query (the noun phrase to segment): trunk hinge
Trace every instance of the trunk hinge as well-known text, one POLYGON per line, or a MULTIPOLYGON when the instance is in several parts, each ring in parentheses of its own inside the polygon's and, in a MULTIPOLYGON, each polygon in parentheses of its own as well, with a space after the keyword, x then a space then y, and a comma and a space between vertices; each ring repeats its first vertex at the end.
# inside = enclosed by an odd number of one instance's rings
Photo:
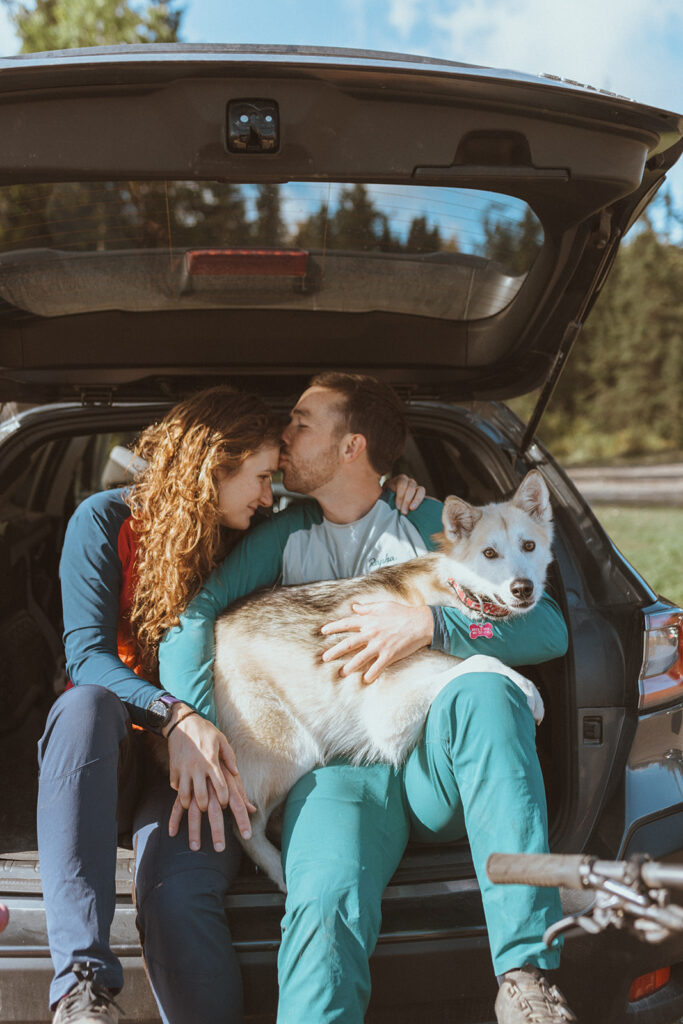
POLYGON ((517 452, 522 459, 531 445, 537 428, 554 392, 559 377, 565 366, 583 324, 596 290, 602 285, 606 271, 616 251, 621 233, 612 231, 612 214, 607 210, 602 210, 591 240, 595 250, 602 253, 590 287, 587 292, 576 317, 567 325, 558 351, 529 420, 517 452))
POLYGON ((82 406, 105 406, 109 407, 113 404, 114 388, 106 386, 90 386, 79 388, 80 400, 82 406))

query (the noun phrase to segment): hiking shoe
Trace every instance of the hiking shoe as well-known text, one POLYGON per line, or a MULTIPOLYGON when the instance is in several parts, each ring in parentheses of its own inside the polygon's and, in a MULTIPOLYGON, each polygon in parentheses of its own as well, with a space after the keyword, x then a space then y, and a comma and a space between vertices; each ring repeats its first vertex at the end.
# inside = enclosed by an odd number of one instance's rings
POLYGON ((115 1002, 110 990, 96 982, 91 964, 75 963, 72 970, 79 982, 58 1002, 52 1024, 117 1024, 122 1010, 115 1002))
POLYGON ((495 1011, 498 1024, 567 1024, 578 1020, 569 1008, 563 995, 555 985, 550 985, 546 979, 537 968, 527 967, 505 973, 495 1004, 495 1011))

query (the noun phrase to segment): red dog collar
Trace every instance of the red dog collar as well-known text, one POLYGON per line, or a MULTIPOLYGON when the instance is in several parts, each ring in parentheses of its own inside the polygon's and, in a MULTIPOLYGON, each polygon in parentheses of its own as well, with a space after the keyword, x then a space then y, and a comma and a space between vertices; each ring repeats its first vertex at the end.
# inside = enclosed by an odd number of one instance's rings
POLYGON ((458 582, 451 578, 448 583, 462 602, 468 607, 487 617, 502 618, 507 616, 511 613, 508 608, 472 595, 471 597, 458 582))

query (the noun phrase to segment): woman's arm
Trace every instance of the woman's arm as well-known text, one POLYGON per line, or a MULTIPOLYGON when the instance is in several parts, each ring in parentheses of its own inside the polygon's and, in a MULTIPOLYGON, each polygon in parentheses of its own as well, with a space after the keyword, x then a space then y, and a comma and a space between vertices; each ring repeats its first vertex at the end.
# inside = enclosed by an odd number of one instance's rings
POLYGON ((119 490, 95 494, 81 504, 74 513, 67 527, 60 564, 64 628, 64 641, 69 679, 76 685, 100 685, 112 690, 126 706, 133 722, 144 727, 146 707, 159 695, 159 689, 134 673, 119 657, 117 639, 122 572, 117 546, 119 531, 130 513, 119 490))

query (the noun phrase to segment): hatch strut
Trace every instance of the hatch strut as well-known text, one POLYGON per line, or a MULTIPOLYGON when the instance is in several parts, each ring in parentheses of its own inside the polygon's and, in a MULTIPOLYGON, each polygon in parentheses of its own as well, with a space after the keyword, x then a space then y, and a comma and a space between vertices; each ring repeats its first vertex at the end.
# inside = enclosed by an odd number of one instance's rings
POLYGON ((612 216, 608 210, 602 210, 595 235, 595 247, 603 252, 595 273, 591 287, 587 291, 576 318, 567 325, 558 352, 545 381, 518 448, 518 456, 523 457, 531 445, 535 432, 552 396, 559 378, 585 320, 587 310, 597 287, 603 282, 606 268, 609 262, 616 254, 621 233, 618 229, 612 232, 612 216))
POLYGON ((535 432, 555 389, 558 380, 583 325, 577 321, 571 321, 567 326, 555 359, 527 425, 521 442, 518 451, 520 458, 525 455, 532 442, 535 432))

